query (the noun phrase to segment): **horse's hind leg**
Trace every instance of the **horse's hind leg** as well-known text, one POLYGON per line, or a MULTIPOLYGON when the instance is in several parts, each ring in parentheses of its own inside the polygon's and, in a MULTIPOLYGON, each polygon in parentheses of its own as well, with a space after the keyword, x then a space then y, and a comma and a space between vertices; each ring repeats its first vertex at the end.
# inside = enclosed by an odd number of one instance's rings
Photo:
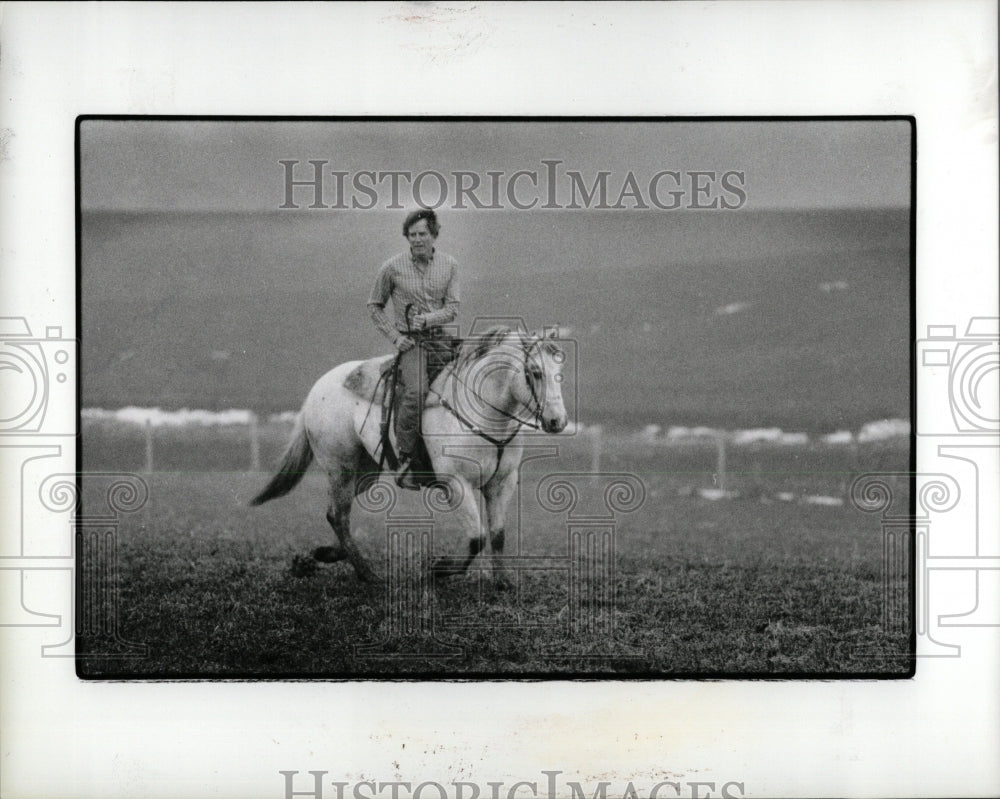
POLYGON ((346 558, 352 565, 359 579, 366 582, 378 581, 378 577, 359 549, 350 532, 350 519, 352 502, 355 494, 355 483, 357 475, 355 470, 340 470, 330 473, 329 504, 327 512, 327 520, 337 537, 337 545, 316 548, 313 554, 315 559, 325 562, 335 562, 346 558))

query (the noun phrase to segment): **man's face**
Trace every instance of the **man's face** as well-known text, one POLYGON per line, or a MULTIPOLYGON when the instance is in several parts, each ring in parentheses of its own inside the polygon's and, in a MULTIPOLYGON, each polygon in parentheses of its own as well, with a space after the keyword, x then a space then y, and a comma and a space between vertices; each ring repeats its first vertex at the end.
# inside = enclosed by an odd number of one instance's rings
POLYGON ((407 236, 411 249, 412 255, 416 258, 429 258, 433 248, 433 244, 436 237, 432 235, 428 227, 427 220, 421 219, 409 227, 407 236))

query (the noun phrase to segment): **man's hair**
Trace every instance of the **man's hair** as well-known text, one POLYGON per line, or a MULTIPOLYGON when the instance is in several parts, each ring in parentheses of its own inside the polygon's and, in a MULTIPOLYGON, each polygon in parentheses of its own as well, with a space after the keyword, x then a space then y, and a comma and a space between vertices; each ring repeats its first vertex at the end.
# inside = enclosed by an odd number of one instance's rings
POLYGON ((408 214, 403 223, 403 233, 404 237, 408 237, 410 227, 421 220, 426 220, 428 229, 432 236, 436 237, 439 234, 440 228, 435 211, 431 209, 421 208, 408 214))

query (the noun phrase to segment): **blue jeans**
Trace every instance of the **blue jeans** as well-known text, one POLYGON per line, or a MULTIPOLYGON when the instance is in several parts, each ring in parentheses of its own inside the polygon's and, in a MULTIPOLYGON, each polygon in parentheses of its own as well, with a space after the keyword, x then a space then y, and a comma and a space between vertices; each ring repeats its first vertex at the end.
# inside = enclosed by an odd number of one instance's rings
POLYGON ((421 336, 416 339, 416 345, 400 355, 399 362, 398 382, 396 390, 396 413, 395 428, 400 459, 408 459, 415 454, 421 431, 420 426, 424 401, 432 381, 453 357, 453 345, 450 337, 438 338, 421 336))

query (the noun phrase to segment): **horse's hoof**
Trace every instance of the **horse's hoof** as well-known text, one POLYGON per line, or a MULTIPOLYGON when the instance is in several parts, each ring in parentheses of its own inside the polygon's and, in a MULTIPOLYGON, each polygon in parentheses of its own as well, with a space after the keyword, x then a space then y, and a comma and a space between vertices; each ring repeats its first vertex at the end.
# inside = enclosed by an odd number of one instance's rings
POLYGON ((301 555, 295 555, 292 560, 290 567, 290 572, 294 578, 304 578, 310 576, 316 572, 317 568, 317 561, 301 555))
POLYGON ((360 581, 366 584, 374 586, 378 586, 384 583, 382 579, 376 572, 369 568, 356 570, 356 575, 360 581))
POLYGON ((323 546, 313 549, 312 556, 315 561, 325 563, 333 563, 342 560, 345 556, 341 548, 336 546, 323 546))
POLYGON ((457 565, 453 559, 446 557, 440 557, 434 561, 431 569, 433 578, 436 580, 446 579, 455 575, 461 573, 462 569, 457 565))

